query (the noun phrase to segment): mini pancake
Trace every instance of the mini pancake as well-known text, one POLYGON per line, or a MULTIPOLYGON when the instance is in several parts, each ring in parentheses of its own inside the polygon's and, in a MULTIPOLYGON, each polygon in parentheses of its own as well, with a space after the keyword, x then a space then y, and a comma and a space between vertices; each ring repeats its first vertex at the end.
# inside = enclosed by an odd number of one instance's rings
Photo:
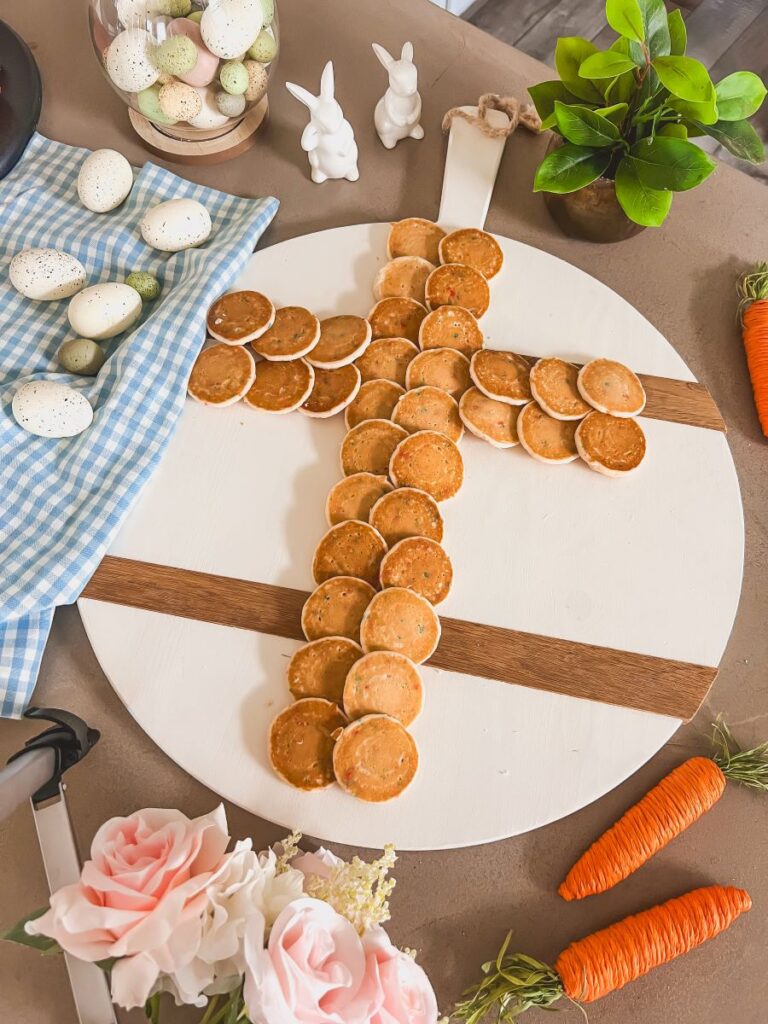
POLYGON ((498 448, 511 448, 519 443, 516 424, 521 408, 489 398, 476 388, 471 386, 464 394, 459 403, 459 413, 464 424, 470 432, 498 448))
POLYGON ((456 305, 466 308, 478 319, 484 315, 490 305, 490 293, 487 281, 478 270, 460 263, 447 263, 435 269, 427 279, 425 291, 426 304, 429 310, 433 310, 443 305, 456 305))
POLYGON ((459 441, 463 435, 464 430, 456 401, 444 390, 431 386, 426 386, 406 392, 399 400, 392 414, 392 422, 402 427, 411 434, 423 430, 433 430, 443 434, 455 442, 459 441))
POLYGON ((418 354, 418 348, 413 342, 401 337, 394 337, 373 340, 363 355, 356 360, 356 365, 360 371, 363 383, 367 383, 377 380, 391 381, 403 387, 405 383, 408 366, 418 354))
POLYGON ((341 733, 333 750, 333 765, 336 781, 350 795, 369 802, 383 802, 394 798, 404 791, 412 781, 418 769, 419 757, 416 743, 402 724, 391 716, 375 714, 366 716, 352 723, 341 733))
POLYGON ((189 396, 205 405, 223 407, 236 403, 249 391, 255 379, 256 367, 253 358, 247 350, 239 346, 232 346, 220 343, 203 350, 197 358, 190 375, 187 388, 189 396))
POLYGON ((575 440, 576 422, 559 420, 553 418, 543 411, 536 402, 531 402, 520 411, 517 422, 517 429, 520 442, 524 449, 534 458, 542 462, 552 464, 570 463, 579 457, 575 440))
POLYGON ((226 344, 241 345, 260 337, 272 326, 276 315, 275 307, 267 297, 256 291, 244 290, 224 294, 210 306, 207 316, 207 327, 209 334, 217 340, 226 344))
POLYGON ((422 322, 419 332, 419 344, 421 349, 444 348, 455 349, 469 358, 484 346, 484 337, 477 321, 470 311, 460 306, 452 305, 443 305, 429 313, 422 322))
POLYGON ((418 341, 418 335, 420 324, 427 314, 427 310, 423 304, 411 298, 401 297, 390 297, 377 302, 369 314, 368 319, 371 325, 373 339, 398 337, 405 338, 415 343, 418 341))
POLYGON ((316 347, 320 338, 320 321, 309 310, 299 306, 285 306, 276 311, 272 326, 258 338, 250 343, 254 352, 268 360, 283 361, 293 360, 306 355, 316 347))
POLYGON ((355 642, 343 636, 322 638, 304 645, 295 652, 289 662, 287 672, 288 687, 294 698, 320 697, 341 704, 346 679, 354 663, 363 657, 362 648, 355 642))
POLYGON ((512 352, 489 349, 485 349, 473 355, 470 366, 470 375, 476 387, 489 398, 515 405, 524 405, 531 401, 531 393, 529 380, 530 372, 530 363, 524 357, 512 352))
POLYGON ((301 624, 305 637, 309 641, 331 636, 343 636, 358 642, 362 617, 368 604, 376 592, 372 586, 364 581, 353 577, 335 577, 320 585, 309 597, 302 608, 301 624))
POLYGON ((433 222, 422 218, 413 217, 404 219, 391 224, 387 245, 387 253, 388 259, 394 259, 401 256, 417 256, 427 260, 434 265, 439 264, 439 243, 446 233, 433 222))
POLYGON ((388 420, 377 419, 364 421, 349 431, 342 442, 340 457, 342 473, 346 476, 363 472, 367 472, 378 475, 387 475, 392 454, 402 440, 408 436, 407 431, 388 420))
POLYGON ((336 703, 320 698, 307 698, 298 701, 280 712, 272 722, 269 734, 269 758, 274 771, 285 781, 294 787, 303 790, 325 789, 335 781, 335 772, 333 763, 334 735, 347 724, 346 717, 336 703))
POLYGON ((315 380, 309 396, 300 408, 300 411, 312 417, 327 418, 339 412, 352 402, 360 389, 361 381, 360 372, 354 364, 335 369, 315 369, 315 380))
POLYGON ((381 534, 390 548, 408 537, 426 537, 438 542, 442 540, 444 529, 443 518, 435 499, 424 491, 410 487, 401 487, 384 496, 378 500, 371 510, 369 520, 381 534))
POLYGON ((425 386, 432 386, 442 389, 457 401, 471 385, 470 362, 466 356, 456 350, 449 348, 427 349, 415 357, 407 368, 406 379, 406 388, 413 389, 425 386))
POLYGON ((256 364, 254 383, 243 399, 245 403, 253 408, 270 413, 281 414, 296 410, 308 399, 314 385, 315 373, 312 367, 303 359, 282 362, 273 362, 262 360, 256 364))
POLYGON ((619 418, 596 411, 592 411, 580 422, 576 430, 575 440, 578 453, 590 468, 607 476, 623 476, 635 470, 641 463, 646 453, 646 439, 642 429, 635 419, 619 418))
POLYGON ((365 653, 380 650, 393 651, 404 655, 417 664, 424 662, 433 654, 439 642, 441 631, 439 619, 431 604, 420 595, 406 588, 392 587, 377 593, 364 613, 360 629, 360 642, 365 653))
POLYGON ((364 580, 374 586, 378 584, 379 570, 382 559, 387 550, 387 546, 380 534, 366 522, 352 520, 340 523, 330 528, 321 540, 316 549, 312 569, 314 579, 317 585, 336 577, 354 577, 364 580))
POLYGON ((412 590, 426 599, 433 605, 441 603, 448 595, 453 581, 453 570, 451 560, 438 542, 423 537, 409 537, 399 542, 386 553, 380 567, 380 581, 382 588, 400 587, 412 590))
POLYGON ((425 288, 426 280, 435 268, 431 262, 418 256, 401 256, 391 260, 378 272, 373 285, 374 298, 378 301, 391 297, 402 297, 414 299, 423 304, 425 300, 425 288))
POLYGON ((393 489, 386 476, 363 472, 348 476, 336 483, 329 493, 326 504, 326 517, 330 527, 349 520, 367 522, 373 505, 383 496, 393 489))
POLYGON ((467 228, 454 231, 444 237, 439 244, 440 261, 444 264, 457 263, 469 266, 477 270, 487 279, 491 279, 501 270, 504 258, 501 248, 492 235, 482 230, 474 228, 467 228))
POLYGON ((423 704, 423 686, 420 674, 415 665, 406 656, 388 651, 378 651, 362 656, 351 665, 343 688, 343 707, 351 721, 370 714, 382 713, 396 719, 406 727, 412 723, 421 711, 423 704))
POLYGON ((390 459, 389 476, 396 487, 407 486, 426 491, 438 502, 449 499, 459 491, 463 482, 464 469, 461 454, 454 443, 442 434, 428 430, 424 430, 409 436, 398 445, 390 459))
POLYGON ((399 384, 391 380, 384 379, 366 380, 362 385, 357 396, 345 410, 345 423, 348 430, 362 422, 372 419, 389 419, 399 398, 406 393, 404 388, 399 384))
POLYGON ((605 359, 595 359, 583 366, 578 374, 577 385, 582 398, 598 411, 618 417, 630 417, 641 414, 645 406, 646 398, 644 389, 638 377, 626 366, 616 361, 605 359))
POLYGON ((369 322, 363 318, 351 315, 340 315, 321 320, 319 340, 307 360, 315 367, 326 369, 335 369, 351 363, 366 350, 371 338, 371 328, 369 322))
POLYGON ((577 384, 578 368, 570 363, 558 358, 542 358, 535 363, 530 372, 530 387, 532 395, 544 411, 554 418, 564 420, 580 420, 592 409, 580 396, 577 384))

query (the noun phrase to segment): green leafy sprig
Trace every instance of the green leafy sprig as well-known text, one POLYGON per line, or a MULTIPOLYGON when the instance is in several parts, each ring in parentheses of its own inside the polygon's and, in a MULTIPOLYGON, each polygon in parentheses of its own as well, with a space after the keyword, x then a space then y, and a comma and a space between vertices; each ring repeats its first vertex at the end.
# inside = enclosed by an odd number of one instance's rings
POLYGON ((768 791, 768 741, 748 750, 743 750, 735 740, 722 717, 718 716, 712 727, 713 731, 712 740, 715 749, 714 760, 727 779, 749 788, 768 791))
POLYGON ((689 138, 708 134, 735 156, 757 164, 765 158, 763 144, 748 119, 761 107, 767 91, 759 75, 745 71, 735 72, 715 84, 702 63, 686 55, 687 33, 679 9, 667 14, 662 0, 606 0, 606 19, 619 36, 607 50, 599 51, 591 42, 575 36, 558 39, 554 59, 559 78, 528 89, 545 128, 554 130, 564 142, 545 157, 536 172, 534 190, 562 194, 577 191, 603 176, 614 181, 618 200, 629 219, 644 226, 659 226, 668 214, 674 193, 697 187, 713 172, 716 163, 689 138))

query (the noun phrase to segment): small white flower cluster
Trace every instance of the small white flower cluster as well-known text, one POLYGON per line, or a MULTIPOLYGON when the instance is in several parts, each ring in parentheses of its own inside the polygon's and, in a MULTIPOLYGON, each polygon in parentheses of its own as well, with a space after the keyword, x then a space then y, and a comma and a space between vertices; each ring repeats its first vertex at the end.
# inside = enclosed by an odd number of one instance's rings
POLYGON ((305 888, 308 894, 330 904, 336 911, 351 922, 360 934, 375 926, 383 924, 390 919, 389 898, 397 881, 386 877, 397 860, 394 847, 390 844, 384 848, 383 855, 369 864, 356 857, 349 863, 342 862, 331 868, 328 876, 311 875, 307 877, 305 888))

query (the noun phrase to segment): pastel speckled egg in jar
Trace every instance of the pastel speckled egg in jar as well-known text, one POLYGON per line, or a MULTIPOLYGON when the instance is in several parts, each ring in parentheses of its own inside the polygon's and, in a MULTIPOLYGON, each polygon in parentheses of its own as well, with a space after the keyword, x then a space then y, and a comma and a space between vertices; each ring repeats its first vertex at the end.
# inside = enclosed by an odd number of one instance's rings
POLYGON ((132 28, 124 31, 117 35, 110 45, 106 57, 106 71, 117 88, 126 92, 135 93, 152 85, 157 81, 160 71, 153 59, 155 44, 149 32, 140 28, 132 28))
POLYGON ((86 284, 86 272, 80 261, 68 253, 50 248, 27 249, 16 254, 11 261, 9 269, 10 282, 17 291, 27 298, 40 301, 50 301, 70 297, 80 291, 86 284))
POLYGON ((175 199, 158 204, 145 213, 140 223, 141 234, 147 244, 156 249, 167 252, 176 252, 202 244, 210 235, 212 226, 210 216, 202 204, 192 199, 175 199))
POLYGON ((262 28, 263 18, 261 3, 256 0, 219 0, 219 2, 208 6, 203 13, 200 26, 203 41, 210 52, 223 59, 230 60, 240 57, 254 43, 262 28))
POLYGON ((121 204, 127 197, 133 187, 133 172, 128 160, 120 153, 112 149, 102 149, 92 152, 83 162, 78 176, 77 189, 80 200, 88 210, 98 213, 109 212, 121 204))

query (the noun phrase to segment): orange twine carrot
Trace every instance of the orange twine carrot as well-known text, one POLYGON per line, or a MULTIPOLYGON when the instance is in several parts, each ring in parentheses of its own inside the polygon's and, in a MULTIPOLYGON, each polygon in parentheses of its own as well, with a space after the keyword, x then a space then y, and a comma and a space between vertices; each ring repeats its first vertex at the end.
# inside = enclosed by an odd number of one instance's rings
POLYGON ((740 297, 739 311, 742 328, 742 336, 756 408, 763 434, 768 438, 768 264, 760 263, 753 274, 744 274, 739 280, 738 289, 740 297))
POLYGON ((562 981, 565 994, 573 1000, 586 1003, 600 998, 698 946, 727 929, 740 914, 751 909, 751 899, 745 891, 734 887, 713 885, 695 890, 627 918, 571 944, 556 960, 555 967, 562 981))
POLYGON ((714 758, 694 757, 681 764, 665 777, 592 844, 571 868, 558 890, 563 899, 572 900, 607 891, 635 871, 712 807, 723 793, 727 778, 760 789, 768 789, 768 746, 763 744, 753 750, 741 751, 726 726, 719 721, 715 725, 714 739, 719 746, 714 758))
POLYGON ((454 1016, 468 1024, 480 1024, 485 1020, 511 1021, 531 1006, 549 1007, 563 997, 579 1005, 591 1002, 606 995, 715 937, 752 906, 746 891, 732 887, 714 885, 695 890, 627 918, 573 943, 557 957, 554 968, 523 953, 508 953, 511 933, 507 937, 496 959, 482 966, 484 978, 464 994, 468 997, 455 1006, 454 1016))

